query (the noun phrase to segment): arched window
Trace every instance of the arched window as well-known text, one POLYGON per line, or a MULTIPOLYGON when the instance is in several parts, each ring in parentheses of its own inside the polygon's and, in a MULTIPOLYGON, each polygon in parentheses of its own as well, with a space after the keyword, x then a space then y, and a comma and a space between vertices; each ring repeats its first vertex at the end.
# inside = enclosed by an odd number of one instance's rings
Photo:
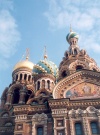
POLYGON ((39 103, 37 101, 33 101, 32 104, 33 105, 37 105, 39 103))
POLYGON ((20 95, 19 88, 15 88, 13 94, 13 98, 12 103, 14 104, 18 104, 19 102, 20 95))
POLYGON ((78 50, 74 49, 74 54, 77 55, 77 51, 78 50))
POLYGON ((31 77, 31 75, 28 76, 28 81, 30 81, 31 77))
POLYGON ((25 98, 25 104, 27 102, 32 93, 32 91, 31 90, 27 90, 25 98))
POLYGON ((45 80, 42 80, 42 88, 45 88, 45 80))
POLYGON ((93 71, 97 71, 94 67, 93 70, 93 71))
POLYGON ((40 81, 38 81, 37 84, 37 90, 41 89, 40 88, 40 81))
POLYGON ((6 124, 5 122, 5 126, 9 127, 13 125, 12 124, 11 122, 7 122, 6 124))
POLYGON ((76 134, 74 135, 83 135, 82 128, 82 124, 80 123, 75 123, 75 132, 76 134))
POLYGON ((47 88, 50 89, 50 82, 51 81, 47 80, 47 88))
POLYGON ((16 82, 18 79, 18 73, 16 76, 16 82))
POLYGON ((28 79, 27 78, 27 74, 24 75, 24 80, 28 79))
POLYGON ((4 117, 8 117, 10 115, 7 113, 5 113, 1 116, 4 117))
POLYGON ((76 70, 79 70, 83 69, 83 66, 79 65, 77 67, 76 65, 76 70))
POLYGON ((66 71, 63 71, 62 73, 62 77, 66 77, 67 75, 66 71))
POLYGON ((98 127, 97 122, 91 122, 90 126, 91 124, 91 130, 92 134, 98 134, 98 127))
POLYGON ((22 80, 22 74, 20 74, 20 80, 22 80))
POLYGON ((37 135, 43 135, 43 127, 37 127, 37 135))

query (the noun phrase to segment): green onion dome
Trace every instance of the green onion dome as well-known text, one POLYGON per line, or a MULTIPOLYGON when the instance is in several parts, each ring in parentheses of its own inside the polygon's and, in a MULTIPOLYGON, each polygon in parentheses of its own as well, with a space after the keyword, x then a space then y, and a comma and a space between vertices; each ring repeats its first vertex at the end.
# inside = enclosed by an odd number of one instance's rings
POLYGON ((35 66, 34 64, 33 72, 34 76, 35 74, 39 74, 46 73, 51 74, 55 77, 59 76, 58 75, 58 69, 56 65, 51 61, 47 60, 49 59, 43 59, 45 60, 40 60, 35 66))
POLYGON ((78 41, 79 37, 79 36, 76 32, 70 31, 70 33, 68 33, 67 37, 66 35, 66 39, 68 42, 69 44, 69 40, 72 38, 76 38, 78 41))

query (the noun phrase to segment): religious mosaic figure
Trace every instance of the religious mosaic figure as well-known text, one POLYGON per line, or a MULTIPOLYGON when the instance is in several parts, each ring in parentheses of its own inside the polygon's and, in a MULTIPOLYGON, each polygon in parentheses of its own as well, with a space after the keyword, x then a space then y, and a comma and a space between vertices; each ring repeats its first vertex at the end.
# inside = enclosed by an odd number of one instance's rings
POLYGON ((72 89, 74 90, 68 90, 66 94, 66 97, 70 97, 75 98, 73 97, 78 97, 78 91, 77 93, 76 89, 72 89))
POLYGON ((86 84, 82 87, 82 88, 84 95, 88 96, 91 95, 91 87, 86 84))

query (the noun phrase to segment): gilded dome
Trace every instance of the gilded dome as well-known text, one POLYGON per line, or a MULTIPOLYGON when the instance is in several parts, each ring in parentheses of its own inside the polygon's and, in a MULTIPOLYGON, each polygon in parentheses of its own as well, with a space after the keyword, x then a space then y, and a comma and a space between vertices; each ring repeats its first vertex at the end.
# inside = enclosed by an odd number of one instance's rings
POLYGON ((66 41, 67 39, 68 43, 71 38, 76 38, 78 41, 79 37, 79 36, 76 32, 70 31, 70 34, 69 32, 67 36, 66 37, 66 41))
POLYGON ((13 71, 20 68, 27 68, 32 70, 34 65, 32 62, 28 61, 28 59, 21 61, 16 64, 13 69, 13 71))
POLYGON ((54 75, 56 78, 58 75, 58 68, 57 67, 53 62, 46 59, 39 61, 35 66, 34 64, 33 73, 33 74, 37 74, 46 73, 54 75))

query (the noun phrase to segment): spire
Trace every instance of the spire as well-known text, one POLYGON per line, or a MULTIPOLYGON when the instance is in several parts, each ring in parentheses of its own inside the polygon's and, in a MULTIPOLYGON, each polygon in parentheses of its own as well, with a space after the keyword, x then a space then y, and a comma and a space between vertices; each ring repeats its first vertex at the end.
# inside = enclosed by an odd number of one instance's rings
POLYGON ((70 32, 72 32, 72 28, 70 23, 70 32))
POLYGON ((26 60, 29 60, 29 48, 27 48, 26 51, 26 60))
POLYGON ((48 55, 47 57, 46 45, 44 48, 44 59, 47 59, 48 55))

